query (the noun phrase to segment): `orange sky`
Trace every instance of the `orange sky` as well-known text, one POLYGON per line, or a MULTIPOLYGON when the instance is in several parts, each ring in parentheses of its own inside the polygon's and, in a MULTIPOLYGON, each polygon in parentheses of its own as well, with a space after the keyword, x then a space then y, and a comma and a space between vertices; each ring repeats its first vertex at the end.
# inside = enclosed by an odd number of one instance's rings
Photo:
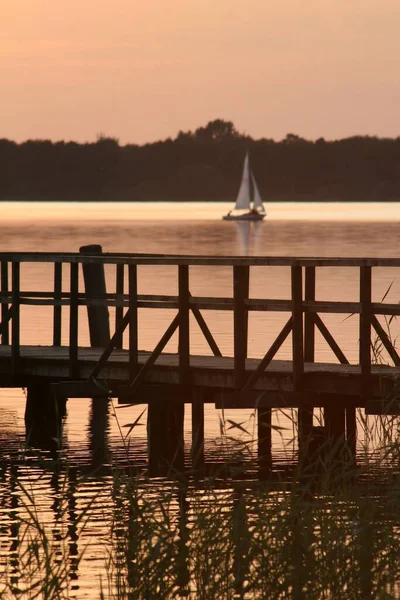
POLYGON ((194 129, 217 117, 233 121, 238 129, 253 136, 280 139, 290 132, 313 139, 323 136, 328 139, 364 134, 395 137, 400 135, 400 0, 166 0, 3 0, 0 5, 0 136, 20 141, 31 138, 95 140, 98 133, 118 137, 121 143, 142 143, 176 135, 179 130, 194 129))

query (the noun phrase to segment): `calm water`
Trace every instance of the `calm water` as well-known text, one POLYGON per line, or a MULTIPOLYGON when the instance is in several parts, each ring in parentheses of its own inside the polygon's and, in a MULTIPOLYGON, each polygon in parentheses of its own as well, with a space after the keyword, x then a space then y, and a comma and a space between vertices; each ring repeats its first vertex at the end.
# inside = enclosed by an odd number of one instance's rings
MULTIPOLYGON (((269 217, 262 223, 225 223, 220 218, 232 207, 224 204, 104 204, 0 203, 0 251, 77 251, 82 244, 100 243, 105 251, 230 255, 400 257, 400 204, 272 204, 267 207, 269 217)), ((20 480, 33 491, 40 511, 52 524, 56 518, 55 503, 61 483, 46 466, 23 455, 25 398, 22 390, 0 390, 0 555, 9 553, 13 543, 13 511, 24 509, 12 500, 18 496, 18 491, 10 488, 10 459, 20 480)), ((86 528, 81 541, 89 544, 84 558, 76 572, 76 599, 98 597, 90 590, 103 568, 104 547, 101 542, 103 524, 111 518, 110 481, 108 475, 90 475, 74 492, 74 511, 80 511, 95 497, 98 508, 86 528)), ((93 434, 90 430, 91 405, 88 399, 69 400, 64 433, 64 458, 69 465, 91 473, 94 465, 93 434)), ((358 281, 351 269, 332 269, 317 274, 317 299, 358 300, 358 281)), ((289 269, 275 267, 253 269, 249 295, 255 297, 288 298, 290 293, 289 269)), ((263 313, 251 315, 249 326, 249 355, 262 356, 285 322, 285 315, 263 313)), ((232 295, 232 282, 230 269, 200 267, 191 271, 191 293, 198 295, 232 295)), ((111 414, 106 443, 110 462, 126 463, 126 451, 121 440, 120 426, 133 421, 144 408, 136 407, 116 411, 117 418, 111 414)), ((177 289, 176 272, 173 268, 143 267, 139 269, 139 293, 174 293, 177 289)), ((51 333, 48 328, 49 311, 42 307, 28 307, 22 313, 23 343, 49 343, 51 333)), ((153 349, 171 319, 169 311, 140 311, 140 343, 141 349, 153 349)), ((358 354, 358 334, 355 320, 333 315, 323 317, 350 360, 356 362, 358 354)), ((373 283, 373 297, 378 302, 392 283, 386 302, 397 302, 400 298, 400 272, 388 269, 377 269, 373 283)), ((225 312, 217 314, 210 312, 205 317, 223 353, 232 353, 232 316, 225 312)), ((206 412, 206 460, 215 461, 220 457, 223 443, 220 433, 219 412, 208 406, 206 412)), ((27 290, 51 288, 53 274, 41 264, 22 271, 22 287, 27 290)), ((140 466, 146 463, 145 415, 142 424, 131 436, 130 457, 140 466)), ((225 417, 244 422, 250 440, 254 433, 255 421, 250 411, 226 411, 225 417)), ((273 439, 276 466, 292 457, 293 447, 283 443, 277 434, 273 439)), ((209 353, 206 344, 193 324, 191 346, 192 353, 209 353)), ((277 413, 273 422, 288 428, 283 432, 284 442, 292 438, 293 431, 289 418, 277 413)), ((331 355, 323 340, 317 339, 318 360, 330 359, 331 355)), ((277 357, 290 358, 291 351, 289 339, 277 357)), ((188 416, 185 426, 188 441, 190 437, 190 420, 188 416)), ((175 351, 177 342, 174 338, 166 349, 175 351)), ((87 343, 87 331, 83 330, 80 342, 87 343)))

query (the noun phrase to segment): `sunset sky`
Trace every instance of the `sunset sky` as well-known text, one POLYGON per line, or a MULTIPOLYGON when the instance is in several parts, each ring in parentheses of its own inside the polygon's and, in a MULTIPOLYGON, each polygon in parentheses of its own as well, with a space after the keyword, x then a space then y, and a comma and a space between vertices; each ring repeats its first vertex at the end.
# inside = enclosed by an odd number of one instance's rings
POLYGON ((264 137, 280 139, 290 132, 312 139, 322 136, 329 139, 361 134, 395 137, 400 135, 400 0, 107 0, 2 0, 0 4, 0 76, 0 136, 20 141, 31 138, 93 141, 99 133, 119 138, 121 143, 143 143, 175 136, 179 130, 194 129, 215 118, 232 119, 238 130, 257 138, 264 137))

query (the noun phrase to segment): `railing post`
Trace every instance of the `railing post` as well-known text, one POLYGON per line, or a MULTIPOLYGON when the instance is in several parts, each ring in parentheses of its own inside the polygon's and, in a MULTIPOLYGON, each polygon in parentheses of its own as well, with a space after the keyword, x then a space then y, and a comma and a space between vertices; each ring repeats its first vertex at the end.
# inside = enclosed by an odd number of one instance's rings
POLYGON ((179 307, 179 375, 181 384, 186 384, 189 380, 190 356, 189 309, 189 271, 187 265, 178 265, 179 307))
MULTIPOLYGON (((315 320, 313 312, 306 312, 304 315, 304 361, 312 363, 315 361, 315 320)), ((303 437, 307 436, 311 433, 313 424, 313 407, 302 406, 298 409, 300 429, 302 431, 303 437)), ((305 301, 315 301, 316 268, 313 266, 309 267, 305 267, 305 301)))
POLYGON ((61 304, 57 304, 57 301, 61 302, 62 292, 62 262, 54 262, 54 302, 55 300, 53 311, 53 346, 61 346, 61 335, 62 313, 62 308, 61 304))
MULTIPOLYGON (((122 296, 124 293, 124 264, 116 264, 116 296, 117 300, 122 300, 122 296)), ((123 319, 123 306, 116 306, 115 315, 115 330, 117 330, 121 324, 123 319)), ((122 349, 123 345, 123 333, 119 338, 116 343, 116 349, 122 349)))
POLYGON ((233 266, 233 284, 234 306, 234 382, 235 388, 240 389, 245 385, 246 369, 245 363, 247 356, 248 321, 247 316, 247 310, 245 302, 249 294, 249 267, 243 266, 233 266))
POLYGON ((360 331, 359 335, 360 339, 359 354, 360 358, 361 378, 361 394, 364 400, 367 400, 371 392, 370 386, 371 374, 371 293, 372 295, 371 267, 367 266, 360 266, 360 331))
POLYGON ((69 335, 69 353, 70 377, 73 379, 77 377, 78 373, 78 293, 79 285, 78 276, 79 272, 78 270, 79 264, 71 261, 70 266, 70 312, 69 335))
MULTIPOLYGON (((303 297, 302 267, 294 264, 291 268, 292 317, 293 321, 292 340, 293 381, 293 388, 295 392, 301 392, 303 388, 304 362, 303 317, 302 299, 303 297)), ((312 413, 310 418, 310 412, 307 406, 299 406, 298 413, 298 429, 299 449, 309 434, 312 423, 312 413)))
POLYGON ((138 358, 138 329, 137 286, 137 265, 129 264, 128 271, 129 299, 129 369, 130 381, 133 381, 137 374, 138 358))
POLYGON ((20 262, 12 262, 12 323, 11 327, 12 339, 12 369, 14 373, 18 370, 20 354, 20 262))
MULTIPOLYGON (((315 327, 314 312, 306 312, 304 318, 304 361, 313 363, 315 360, 315 327)), ((315 301, 316 268, 314 266, 310 267, 305 267, 305 301, 315 301)))
MULTIPOLYGON (((8 322, 9 316, 9 302, 3 298, 1 309, 1 320, 3 324, 2 335, 1 341, 2 345, 9 345, 9 326, 8 322)), ((9 291, 8 264, 8 261, 1 261, 1 293, 7 295, 9 291)))

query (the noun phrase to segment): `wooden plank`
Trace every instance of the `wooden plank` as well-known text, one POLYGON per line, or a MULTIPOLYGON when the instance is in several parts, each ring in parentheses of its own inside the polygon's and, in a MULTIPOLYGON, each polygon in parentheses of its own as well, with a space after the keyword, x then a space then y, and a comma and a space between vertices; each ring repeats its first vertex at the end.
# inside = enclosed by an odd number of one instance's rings
MULTIPOLYGON (((116 292, 117 300, 120 300, 122 298, 124 291, 124 264, 120 265, 116 265, 116 292)), ((123 306, 117 305, 115 312, 115 330, 118 330, 122 322, 123 318, 123 306)), ((122 349, 123 345, 123 338, 122 333, 116 341, 116 348, 122 349)))
POLYGON ((382 342, 385 348, 389 355, 392 359, 395 366, 400 366, 400 358, 391 341, 388 335, 374 314, 371 314, 371 323, 382 342))
POLYGON ((359 333, 360 337, 359 351, 361 371, 361 392, 367 399, 370 393, 371 361, 371 301, 372 289, 371 266, 360 266, 360 301, 361 305, 360 322, 360 329, 359 333))
POLYGON ((188 383, 190 379, 190 340, 189 317, 189 271, 187 266, 178 266, 179 308, 179 342, 178 346, 179 364, 179 371, 180 383, 183 384, 188 383))
POLYGON ((129 322, 129 378, 131 382, 136 376, 138 364, 138 314, 137 273, 137 269, 136 265, 129 265, 128 271, 129 287, 129 315, 130 313, 129 322))
POLYGON ((327 405, 347 407, 362 406, 361 396, 358 394, 340 394, 315 391, 309 390, 302 392, 297 392, 293 391, 289 392, 276 390, 274 391, 250 390, 244 391, 228 389, 222 390, 214 390, 213 395, 216 408, 235 408, 242 409, 265 408, 292 408, 305 407, 308 411, 312 407, 323 407, 327 405))
MULTIPOLYGON (((54 302, 53 315, 53 346, 61 346, 62 317, 62 310, 61 303, 54 302)), ((54 263, 54 300, 61 300, 62 290, 62 263, 54 263)))
POLYGON ((78 269, 79 265, 78 263, 71 263, 70 268, 70 291, 71 295, 70 304, 69 342, 69 360, 70 378, 77 378, 79 368, 78 363, 78 299, 77 295, 79 290, 78 269))
MULTIPOLYGON (((1 289, 2 295, 4 294, 9 295, 9 287, 8 266, 8 262, 3 260, 1 263, 1 289)), ((11 315, 9 312, 9 301, 7 298, 6 303, 2 303, 1 310, 1 319, 2 323, 8 322, 11 315)), ((1 334, 1 342, 4 346, 9 344, 9 327, 5 326, 1 334)))
POLYGON ((368 415, 385 415, 400 416, 400 401, 398 397, 388 400, 380 398, 368 399, 366 404, 365 413, 368 415))
POLYGON ((116 393, 108 387, 106 383, 102 381, 99 382, 95 381, 63 381, 56 383, 50 383, 49 386, 51 393, 60 398, 92 398, 116 397, 116 393))
POLYGON ((11 324, 12 346, 12 372, 16 373, 19 367, 20 351, 20 298, 19 294, 20 288, 20 262, 12 262, 12 320, 11 324))
POLYGON ((242 266, 235 266, 233 269, 233 284, 234 306, 234 368, 235 386, 239 389, 244 386, 246 376, 245 369, 245 363, 247 355, 247 315, 245 305, 245 301, 248 296, 248 269, 242 266))
POLYGON ((349 364, 349 362, 337 343, 322 320, 318 314, 314 314, 314 320, 316 325, 333 352, 338 359, 341 364, 349 364))
POLYGON ((291 316, 288 321, 273 343, 270 348, 248 380, 243 387, 244 390, 252 389, 255 384, 262 374, 288 336, 292 329, 293 318, 291 316))

